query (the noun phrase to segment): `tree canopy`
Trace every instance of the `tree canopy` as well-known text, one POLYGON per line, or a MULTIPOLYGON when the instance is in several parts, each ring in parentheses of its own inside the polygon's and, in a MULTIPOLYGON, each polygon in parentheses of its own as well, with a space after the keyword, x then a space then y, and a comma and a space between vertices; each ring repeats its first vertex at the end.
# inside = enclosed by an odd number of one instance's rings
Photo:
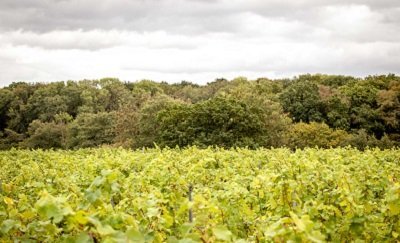
POLYGON ((345 146, 350 145, 361 149, 367 146, 376 146, 384 148, 399 145, 400 137, 400 77, 392 74, 359 78, 337 75, 308 74, 288 79, 279 79, 273 80, 265 78, 250 80, 244 77, 239 77, 232 80, 218 79, 205 85, 194 84, 187 81, 171 84, 146 80, 135 82, 122 82, 115 78, 47 83, 29 83, 23 82, 13 83, 0 89, 0 149, 7 149, 12 147, 31 148, 74 148, 103 146, 121 146, 133 148, 150 147, 157 145, 163 147, 185 146, 196 145, 200 147, 212 146, 233 147, 281 147, 300 148, 312 146, 325 147, 345 146))

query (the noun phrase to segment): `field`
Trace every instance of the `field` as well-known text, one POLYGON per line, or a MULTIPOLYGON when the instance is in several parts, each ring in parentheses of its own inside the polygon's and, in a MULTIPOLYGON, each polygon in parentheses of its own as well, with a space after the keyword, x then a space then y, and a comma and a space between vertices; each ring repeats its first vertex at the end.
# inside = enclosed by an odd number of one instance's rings
POLYGON ((322 150, 314 149, 292 151, 285 149, 261 150, 234 149, 230 150, 216 149, 170 149, 130 150, 105 148, 70 151, 13 150, 0 152, 0 178, 1 182, 0 207, 0 242, 18 241, 31 242, 216 242, 284 242, 290 240, 297 242, 345 242, 356 241, 399 242, 400 235, 400 150, 367 150, 363 152, 348 148, 322 150))

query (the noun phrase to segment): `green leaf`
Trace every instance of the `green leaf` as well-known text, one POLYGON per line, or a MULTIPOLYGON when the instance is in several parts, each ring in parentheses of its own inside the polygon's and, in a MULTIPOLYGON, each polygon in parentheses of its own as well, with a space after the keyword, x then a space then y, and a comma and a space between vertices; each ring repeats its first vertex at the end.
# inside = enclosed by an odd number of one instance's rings
POLYGON ((217 226, 212 229, 212 230, 214 234, 217 239, 226 241, 230 241, 232 237, 232 233, 224 226, 217 226))
POLYGON ((35 206, 39 214, 47 219, 52 219, 54 223, 60 223, 64 216, 64 212, 60 207, 59 202, 57 202, 55 198, 50 195, 46 192, 43 192, 42 195, 41 199, 37 202, 35 206))
POLYGON ((17 225, 17 221, 9 219, 5 220, 4 220, 1 225, 0 230, 3 234, 7 234, 13 227, 17 225))
POLYGON ((302 221, 301 221, 297 215, 292 212, 290 212, 290 215, 298 230, 301 231, 305 231, 306 227, 302 221))
POLYGON ((130 229, 126 232, 126 235, 129 241, 136 242, 145 242, 145 238, 143 234, 139 231, 135 229, 132 228, 130 229))
POLYGON ((308 234, 307 237, 310 241, 317 243, 321 243, 325 241, 325 237, 321 232, 317 231, 313 231, 313 232, 310 233, 312 234, 308 234))
POLYGON ((75 239, 75 243, 85 243, 92 242, 92 239, 91 238, 87 233, 83 232, 79 234, 75 239))
POLYGON ((4 197, 4 199, 3 199, 6 205, 7 204, 8 206, 12 206, 14 203, 13 199, 8 197, 4 197))
POLYGON ((74 216, 71 218, 79 224, 83 225, 87 224, 89 220, 88 219, 85 212, 81 210, 77 212, 76 212, 74 216))
POLYGON ((104 225, 100 223, 100 224, 97 225, 96 228, 97 231, 100 235, 105 236, 114 234, 116 231, 109 225, 104 225))
POLYGON ((396 203, 389 203, 388 208, 391 216, 399 215, 400 213, 400 204, 396 203))
POLYGON ((158 216, 159 214, 159 210, 156 208, 148 208, 147 211, 147 215, 149 218, 158 216))
POLYGON ((97 201, 101 196, 101 190, 98 189, 94 191, 87 191, 86 196, 87 200, 91 203, 93 203, 97 201))

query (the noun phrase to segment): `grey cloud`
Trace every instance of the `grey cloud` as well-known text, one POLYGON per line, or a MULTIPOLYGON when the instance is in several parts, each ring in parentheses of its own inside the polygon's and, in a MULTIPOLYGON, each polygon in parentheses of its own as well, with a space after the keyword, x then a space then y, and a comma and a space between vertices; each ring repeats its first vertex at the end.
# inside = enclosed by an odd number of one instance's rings
MULTIPOLYGON (((336 42, 340 41, 371 42, 381 41, 394 42, 400 41, 400 1, 396 0, 299 0, 295 1, 283 0, 172 0, 87 0, 83 1, 77 0, 1 0, 0 5, 0 31, 7 32, 19 31, 44 35, 56 31, 68 31, 81 30, 85 32, 95 29, 109 31, 131 31, 142 33, 158 31, 189 36, 199 36, 211 33, 229 33, 240 42, 243 38, 257 38, 261 35, 293 41, 304 42, 336 42), (377 19, 370 19, 365 28, 357 28, 357 31, 346 31, 349 25, 345 23, 337 26, 333 26, 325 20, 335 16, 336 12, 328 13, 326 9, 337 7, 339 12, 341 6, 345 9, 350 6, 365 6, 377 19), (275 28, 268 23, 282 22, 282 31, 269 33, 269 28, 275 28), (251 15, 260 17, 260 21, 254 26, 246 21, 251 15)), ((83 41, 54 41, 35 38, 16 39, 14 45, 26 45, 49 49, 78 49, 95 50, 117 46, 123 44, 116 41, 109 42, 100 39, 96 41, 87 42, 83 41)), ((149 47, 153 48, 196 48, 196 46, 173 46, 167 45, 149 47)))
POLYGON ((47 50, 79 50, 96 51, 109 48, 120 47, 131 47, 151 49, 168 49, 191 50, 196 49, 197 47, 196 39, 185 37, 187 36, 173 35, 175 36, 168 35, 164 32, 139 33, 135 32, 119 31, 115 30, 109 31, 99 30, 81 31, 83 30, 69 31, 54 31, 41 33, 22 31, 17 31, 0 33, 0 44, 13 46, 16 47, 20 46, 25 47, 39 48, 47 50))
MULTIPOLYGON (((93 29, 115 29, 139 31, 150 31, 163 30, 182 33, 183 32, 192 34, 216 31, 234 32, 237 28, 232 21, 233 17, 244 12, 252 12, 268 18, 285 18, 289 20, 312 21, 318 20, 314 14, 317 9, 325 6, 358 4, 368 6, 374 11, 385 13, 393 12, 393 8, 400 8, 400 2, 396 0, 383 0, 379 1, 371 0, 353 0, 349 1, 341 0, 308 0, 291 1, 285 0, 250 0, 246 1, 234 0, 229 1, 225 0, 137 0, 133 1, 123 0, 87 0, 83 1, 73 0, 56 1, 52 0, 39 0, 35 1, 21 0, 2 0, 0 4, 0 28, 4 30, 13 30, 20 29, 32 31, 43 32, 54 30, 93 29)), ((387 17, 392 21, 399 21, 394 13, 387 17)))
POLYGON ((360 75, 384 72, 399 72, 400 54, 400 0, 394 0, 121 0, 0 0, 0 66, 1 80, 38 79, 45 80, 79 78, 110 74, 129 79, 129 75, 158 73, 170 77, 186 79, 212 74, 222 75, 226 73, 255 74, 272 73, 283 76, 307 72, 316 72, 360 75), (15 60, 26 60, 21 63, 15 60))

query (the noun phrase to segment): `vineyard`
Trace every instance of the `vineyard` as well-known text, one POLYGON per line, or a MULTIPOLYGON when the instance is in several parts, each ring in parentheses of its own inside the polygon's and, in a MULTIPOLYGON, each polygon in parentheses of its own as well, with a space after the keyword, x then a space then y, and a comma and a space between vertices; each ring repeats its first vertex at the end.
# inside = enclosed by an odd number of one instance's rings
POLYGON ((0 152, 0 242, 213 242, 285 242, 289 240, 296 242, 398 242, 400 238, 400 149, 384 150, 372 149, 364 151, 349 148, 292 150, 284 149, 260 150, 236 149, 227 150, 211 148, 203 149, 194 147, 185 149, 164 149, 132 150, 104 148, 71 151, 13 150, 0 152))

